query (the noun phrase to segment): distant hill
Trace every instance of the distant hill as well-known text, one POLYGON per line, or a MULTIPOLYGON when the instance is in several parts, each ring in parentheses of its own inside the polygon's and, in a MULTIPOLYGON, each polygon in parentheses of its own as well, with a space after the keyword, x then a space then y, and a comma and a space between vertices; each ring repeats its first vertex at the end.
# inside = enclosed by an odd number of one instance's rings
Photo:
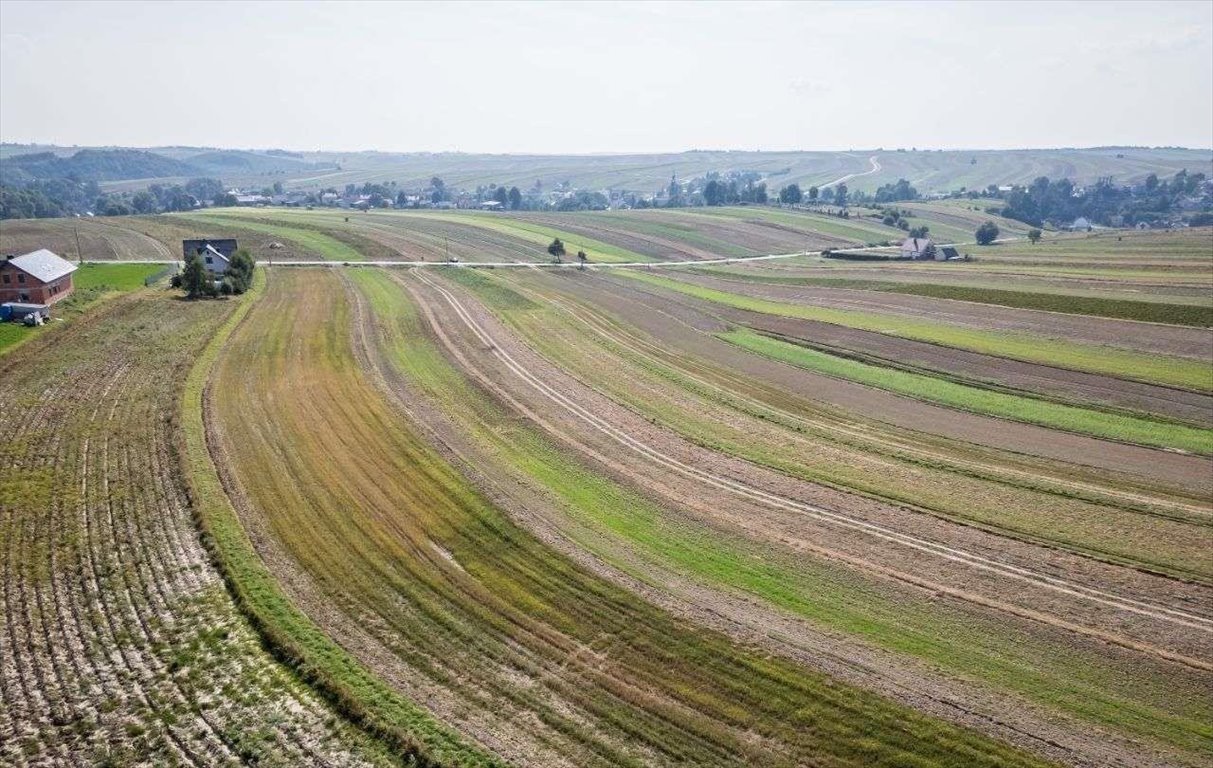
POLYGON ((197 175, 196 169, 188 164, 147 151, 128 149, 83 149, 66 158, 49 151, 6 157, 0 161, 0 181, 8 185, 34 180, 73 178, 83 181, 107 181, 125 179, 147 179, 197 175))
POLYGON ((279 151, 260 153, 238 150, 215 150, 185 157, 184 162, 197 169, 204 175, 222 178, 270 173, 289 173, 315 169, 320 166, 302 161, 279 151))
POLYGON ((26 180, 69 176, 100 182, 108 192, 146 188, 149 178, 172 184, 197 176, 220 178, 226 185, 258 187, 277 180, 289 188, 309 190, 352 184, 396 182, 406 189, 425 188, 432 176, 439 176, 449 185, 467 189, 497 183, 529 189, 538 182, 545 191, 566 183, 575 188, 594 190, 613 189, 648 192, 664 188, 675 175, 680 182, 709 173, 748 172, 759 173, 773 190, 795 181, 803 188, 845 183, 851 191, 870 191, 905 178, 922 194, 984 188, 989 185, 1030 184, 1036 177, 1067 178, 1082 186, 1110 176, 1117 183, 1137 183, 1153 173, 1164 179, 1183 169, 1213 175, 1213 151, 1167 147, 1116 147, 1010 150, 916 150, 912 148, 884 148, 841 151, 697 151, 643 154, 539 155, 306 151, 229 149, 210 147, 162 146, 144 150, 107 148, 84 149, 9 144, 0 146, 0 181, 11 184, 26 180))

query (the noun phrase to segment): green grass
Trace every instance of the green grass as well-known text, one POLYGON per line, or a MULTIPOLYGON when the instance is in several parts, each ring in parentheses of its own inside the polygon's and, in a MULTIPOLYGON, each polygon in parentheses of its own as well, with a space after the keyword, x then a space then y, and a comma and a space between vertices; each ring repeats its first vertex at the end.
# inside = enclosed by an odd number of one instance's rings
POLYGON ((544 434, 502 411, 476 391, 427 339, 414 310, 381 274, 358 274, 359 286, 370 300, 394 366, 444 406, 444 410, 498 458, 556 496, 576 523, 595 533, 572 534, 580 545, 642 580, 646 573, 599 538, 604 533, 647 560, 723 589, 746 593, 811 621, 896 652, 912 655, 959 675, 972 676, 1089 719, 1199 750, 1212 730, 1202 723, 1205 705, 1179 712, 1164 712, 1172 703, 1160 687, 1147 693, 1143 687, 1113 684, 1115 673, 1082 652, 1045 644, 1018 634, 1009 634, 1006 626, 924 601, 895 599, 857 573, 805 557, 776 552, 754 542, 665 511, 631 489, 587 469, 544 434))
POLYGON ((725 306, 768 314, 823 322, 1003 357, 1201 391, 1213 391, 1213 366, 1203 362, 1143 354, 1124 350, 1026 335, 955 327, 897 316, 796 304, 749 297, 692 284, 639 271, 620 271, 620 275, 725 306))
POLYGON ((496 766, 500 762, 468 744, 417 705, 405 699, 333 641, 289 600, 262 562, 230 502, 209 453, 203 413, 204 392, 220 352, 265 289, 265 273, 259 270, 253 287, 194 364, 184 387, 181 401, 182 443, 181 448, 186 480, 204 538, 238 604, 274 654, 298 672, 303 679, 318 690, 336 709, 372 736, 381 740, 411 766, 496 766))
POLYGON ((1094 436, 1156 447, 1174 448, 1200 454, 1213 454, 1213 430, 1203 429, 1113 414, 968 386, 943 379, 869 364, 831 355, 745 329, 736 329, 718 336, 747 350, 818 373, 857 382, 930 402, 983 414, 1094 436))

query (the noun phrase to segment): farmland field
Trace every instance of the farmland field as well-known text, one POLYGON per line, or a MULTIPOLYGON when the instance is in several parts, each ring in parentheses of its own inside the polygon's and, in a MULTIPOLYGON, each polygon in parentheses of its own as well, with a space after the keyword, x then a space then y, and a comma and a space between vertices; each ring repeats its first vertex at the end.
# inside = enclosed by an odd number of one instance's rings
MULTIPOLYGON (((955 240, 972 261, 931 263, 829 259, 823 250, 873 249, 904 234, 857 208, 849 217, 773 207, 560 213, 229 209, 72 222, 4 222, 0 237, 5 252, 45 246, 94 262, 172 260, 186 236, 236 236, 264 266, 245 297, 185 302, 164 286, 142 287, 151 264, 85 265, 76 289, 106 293, 60 327, 2 355, 0 495, 4 625, 0 643, 0 763, 98 762, 114 744, 118 762, 156 764, 674 765, 1213 766, 1213 230, 1055 234, 1028 244, 1022 226, 1000 220, 1008 241, 981 248, 971 234, 990 214, 962 201, 904 204, 940 241, 955 240), (553 265, 545 247, 556 236, 590 265, 553 265)), ((925 179, 964 172, 909 153, 882 154, 925 179)))

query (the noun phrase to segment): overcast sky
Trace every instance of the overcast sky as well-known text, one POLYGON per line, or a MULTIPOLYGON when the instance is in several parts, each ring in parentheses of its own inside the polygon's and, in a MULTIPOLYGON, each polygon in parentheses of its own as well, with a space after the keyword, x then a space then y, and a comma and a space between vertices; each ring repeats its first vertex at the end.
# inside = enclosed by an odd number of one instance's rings
POLYGON ((959 3, 520 3, 59 3, 0 2, 0 139, 12 142, 145 146, 175 144, 250 148, 561 153, 659 151, 692 149, 1003 148, 1123 144, 1213 147, 1213 2, 959 3))

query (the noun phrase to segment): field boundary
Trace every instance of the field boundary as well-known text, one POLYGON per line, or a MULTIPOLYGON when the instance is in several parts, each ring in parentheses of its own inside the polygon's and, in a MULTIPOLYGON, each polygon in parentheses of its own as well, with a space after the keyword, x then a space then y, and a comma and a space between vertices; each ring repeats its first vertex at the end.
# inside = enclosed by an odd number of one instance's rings
POLYGON ((498 766, 500 762, 470 746, 424 710, 398 694, 328 636, 288 599, 260 558, 238 517, 214 459, 205 413, 210 396, 210 377, 224 345, 246 320, 269 280, 265 272, 259 270, 253 287, 207 345, 194 364, 182 389, 178 417, 181 429, 177 447, 185 487, 202 540, 220 572, 237 606, 257 631, 268 651, 295 673, 333 707, 335 711, 398 756, 401 765, 435 768, 447 766, 498 766), (430 734, 434 743, 426 744, 415 735, 418 726, 430 734))

